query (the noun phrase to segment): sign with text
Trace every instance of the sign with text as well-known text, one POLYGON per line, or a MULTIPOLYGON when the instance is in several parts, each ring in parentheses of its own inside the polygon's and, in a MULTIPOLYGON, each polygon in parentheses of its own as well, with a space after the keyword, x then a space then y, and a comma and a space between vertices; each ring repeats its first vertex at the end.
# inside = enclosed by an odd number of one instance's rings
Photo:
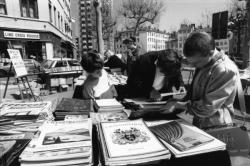
POLYGON ((40 39, 40 34, 38 33, 26 33, 18 32, 8 31, 4 31, 4 37, 7 38, 15 38, 30 39, 40 39))
POLYGON ((7 49, 11 60, 16 73, 16 76, 19 77, 27 75, 27 71, 25 65, 23 61, 20 53, 19 50, 13 49, 7 49))

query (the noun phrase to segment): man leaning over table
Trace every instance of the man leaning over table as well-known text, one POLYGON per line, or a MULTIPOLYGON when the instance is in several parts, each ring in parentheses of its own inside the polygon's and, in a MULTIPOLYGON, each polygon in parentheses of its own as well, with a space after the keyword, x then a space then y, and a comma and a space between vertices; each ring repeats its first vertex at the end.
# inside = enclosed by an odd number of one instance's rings
POLYGON ((232 123, 232 119, 231 115, 234 111, 233 104, 237 91, 237 81, 239 80, 239 76, 238 69, 234 63, 229 59, 227 55, 215 48, 215 43, 212 37, 208 34, 204 32, 195 32, 188 37, 185 43, 183 52, 187 59, 190 64, 196 68, 193 80, 191 86, 191 88, 184 100, 180 101, 169 101, 164 107, 165 113, 170 113, 168 112, 176 113, 180 110, 185 110, 194 116, 192 124, 200 128, 208 128, 208 127, 224 125, 232 123))
POLYGON ((149 52, 141 56, 135 61, 135 65, 130 75, 128 76, 127 85, 130 97, 138 97, 149 98, 155 101, 164 100, 171 97, 167 95, 167 98, 162 98, 160 93, 169 93, 173 92, 172 89, 174 86, 177 90, 185 92, 185 90, 181 72, 181 58, 175 50, 169 49, 165 49, 167 50, 155 51, 149 52))

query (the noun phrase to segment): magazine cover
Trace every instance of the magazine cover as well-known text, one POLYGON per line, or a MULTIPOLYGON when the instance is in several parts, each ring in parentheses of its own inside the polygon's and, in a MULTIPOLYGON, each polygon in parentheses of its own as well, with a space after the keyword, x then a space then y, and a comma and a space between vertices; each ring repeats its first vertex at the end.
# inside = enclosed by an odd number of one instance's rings
POLYGON ((68 122, 64 121, 52 122, 46 121, 39 129, 40 134, 38 138, 31 141, 32 142, 28 145, 35 151, 39 151, 55 149, 68 148, 83 146, 91 146, 91 137, 90 132, 91 128, 90 121, 89 119, 85 119, 87 120, 76 122, 68 122))
POLYGON ((46 112, 51 106, 51 102, 49 101, 46 101, 42 102, 35 102, 19 103, 15 103, 11 102, 3 103, 0 105, 0 115, 3 116, 16 116, 33 115, 37 115, 40 113, 45 111, 46 112))
POLYGON ((124 112, 104 112, 100 113, 97 113, 96 117, 97 119, 97 121, 102 122, 110 122, 115 121, 126 120, 128 119, 128 115, 124 112))
POLYGON ((152 132, 165 141, 180 151, 183 151, 188 150, 207 143, 213 141, 213 138, 207 136, 200 133, 194 131, 182 124, 175 121, 171 121, 171 122, 165 124, 157 125, 159 126, 154 126, 150 128, 152 132))
POLYGON ((102 122, 101 125, 101 129, 103 132, 104 141, 106 144, 109 158, 122 157, 145 154, 158 152, 165 151, 166 149, 160 142, 150 131, 145 124, 140 118, 139 120, 131 121, 109 122, 102 122))

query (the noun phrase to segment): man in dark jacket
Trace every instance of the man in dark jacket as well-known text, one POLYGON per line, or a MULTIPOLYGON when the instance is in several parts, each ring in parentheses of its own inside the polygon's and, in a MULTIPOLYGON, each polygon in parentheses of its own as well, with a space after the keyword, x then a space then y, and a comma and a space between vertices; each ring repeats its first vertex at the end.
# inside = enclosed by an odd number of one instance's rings
POLYGON ((181 73, 181 59, 179 55, 174 51, 170 49, 165 50, 149 52, 145 54, 140 56, 136 61, 131 73, 128 78, 127 84, 130 97, 144 97, 149 98, 155 100, 161 100, 161 93, 173 92, 172 91, 173 86, 178 90, 185 90, 183 81, 181 73))
POLYGON ((123 43, 125 46, 126 44, 127 50, 125 54, 126 54, 127 71, 127 75, 129 76, 132 71, 133 66, 135 65, 135 61, 139 58, 140 54, 140 46, 136 44, 136 39, 135 37, 131 37, 129 38, 124 40, 123 43))

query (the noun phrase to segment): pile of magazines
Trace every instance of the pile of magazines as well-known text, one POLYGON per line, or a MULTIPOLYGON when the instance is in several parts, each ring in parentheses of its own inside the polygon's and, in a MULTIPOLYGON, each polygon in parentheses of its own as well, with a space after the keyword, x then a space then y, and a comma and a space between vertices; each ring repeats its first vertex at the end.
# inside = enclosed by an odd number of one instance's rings
POLYGON ((98 108, 98 112, 122 112, 124 108, 122 104, 120 103, 115 99, 100 99, 96 100, 96 103, 98 108))
POLYGON ((92 165, 92 142, 91 135, 92 127, 90 119, 85 119, 87 120, 74 122, 72 121, 63 121, 51 122, 47 121, 40 127, 37 135, 33 138, 29 144, 24 150, 20 157, 21 166, 42 166, 55 165, 60 166, 67 165, 92 165))
POLYGON ((44 120, 41 119, 48 117, 48 112, 51 108, 51 102, 30 102, 26 103, 14 102, 5 102, 0 105, 0 166, 18 165, 18 158, 23 150, 34 136, 34 135, 38 130, 44 120))
POLYGON ((142 120, 137 120, 133 121, 129 121, 107 122, 101 122, 98 126, 99 135, 102 153, 103 165, 123 165, 154 164, 159 162, 164 159, 169 159, 170 155, 169 151, 156 137, 148 128, 142 120))

